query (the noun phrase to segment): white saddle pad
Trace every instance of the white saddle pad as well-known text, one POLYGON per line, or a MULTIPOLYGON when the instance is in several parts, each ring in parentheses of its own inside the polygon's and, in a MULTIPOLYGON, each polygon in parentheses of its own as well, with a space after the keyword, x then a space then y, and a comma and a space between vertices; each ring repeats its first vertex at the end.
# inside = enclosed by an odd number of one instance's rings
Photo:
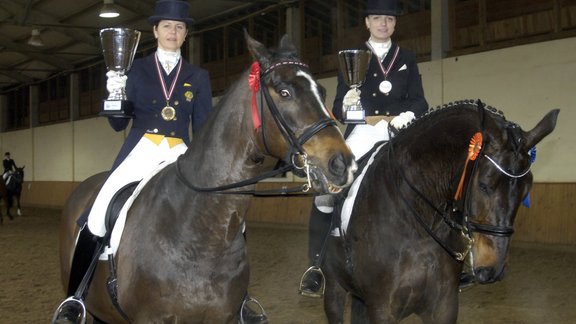
POLYGON ((350 188, 348 195, 343 204, 341 214, 341 228, 336 228, 332 231, 331 235, 338 237, 340 236, 340 232, 346 233, 347 229, 354 205, 358 190, 363 180, 365 174, 368 169, 374 161, 375 157, 384 145, 385 145, 389 142, 384 142, 376 148, 370 157, 366 165, 363 169, 361 173, 354 181, 350 188))

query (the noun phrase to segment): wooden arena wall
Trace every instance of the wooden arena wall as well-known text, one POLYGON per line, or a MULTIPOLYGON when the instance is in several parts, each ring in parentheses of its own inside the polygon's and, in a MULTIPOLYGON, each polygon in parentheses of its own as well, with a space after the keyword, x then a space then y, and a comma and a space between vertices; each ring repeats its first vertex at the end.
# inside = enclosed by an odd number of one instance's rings
MULTIPOLYGON (((575 207, 576 183, 535 183, 531 195, 531 208, 521 207, 516 218, 514 240, 532 242, 563 244, 576 244, 576 218, 574 214, 575 207)), ((262 197, 253 197, 247 218, 248 221, 261 223, 307 227, 312 198, 308 197, 282 197, 278 198, 262 197)), ((22 203, 27 206, 61 208, 71 191, 78 184, 74 182, 59 182, 44 181, 40 182, 25 182, 22 203)), ((258 189, 268 189, 279 188, 284 185, 293 186, 293 182, 259 183, 258 189)))

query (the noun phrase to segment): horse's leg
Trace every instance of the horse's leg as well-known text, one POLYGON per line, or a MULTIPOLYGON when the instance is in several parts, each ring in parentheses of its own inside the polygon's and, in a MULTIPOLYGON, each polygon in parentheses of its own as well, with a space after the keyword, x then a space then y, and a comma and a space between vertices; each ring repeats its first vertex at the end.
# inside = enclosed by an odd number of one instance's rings
POLYGON ((358 297, 352 296, 351 311, 351 324, 368 324, 370 323, 368 319, 367 308, 364 302, 360 299, 358 297))
POLYGON ((20 199, 21 195, 19 192, 16 196, 17 206, 17 215, 20 216, 21 216, 21 210, 20 199))
POLYGON ((347 293, 333 278, 327 278, 326 283, 324 299, 324 307, 325 313, 330 324, 339 324, 343 323, 343 316, 347 293))
POLYGON ((11 196, 7 196, 5 200, 6 206, 6 211, 7 215, 11 221, 12 220, 15 218, 11 215, 10 210, 13 204, 13 201, 11 196))

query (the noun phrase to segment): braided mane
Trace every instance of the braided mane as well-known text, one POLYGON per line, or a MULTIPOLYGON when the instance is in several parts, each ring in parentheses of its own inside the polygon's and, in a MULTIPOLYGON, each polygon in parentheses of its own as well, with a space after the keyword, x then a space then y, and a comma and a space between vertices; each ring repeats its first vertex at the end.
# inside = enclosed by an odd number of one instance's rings
POLYGON ((478 99, 477 100, 471 99, 464 100, 455 101, 445 104, 434 107, 429 108, 429 110, 424 114, 410 122, 407 126, 399 130, 398 135, 409 129, 411 129, 416 125, 427 122, 430 118, 434 118, 439 112, 443 112, 447 110, 455 109, 472 108, 477 109, 480 105, 488 112, 500 118, 506 122, 506 119, 503 112, 497 109, 492 106, 485 104, 478 99))

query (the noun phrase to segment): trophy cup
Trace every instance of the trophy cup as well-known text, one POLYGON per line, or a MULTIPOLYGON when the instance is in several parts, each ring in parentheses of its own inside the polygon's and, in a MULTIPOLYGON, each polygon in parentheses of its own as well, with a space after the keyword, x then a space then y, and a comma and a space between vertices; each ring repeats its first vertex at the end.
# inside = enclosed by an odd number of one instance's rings
MULTIPOLYGON (((100 36, 104 60, 108 70, 117 72, 119 76, 124 76, 131 66, 133 61, 141 34, 139 31, 125 28, 108 28, 100 30, 100 36)), ((102 110, 99 115, 107 117, 129 118, 133 116, 133 108, 131 102, 128 101, 124 87, 113 91, 109 94, 108 98, 104 101, 102 110)))
POLYGON ((343 111, 344 123, 351 124, 365 124, 365 111, 362 106, 360 99, 360 92, 359 88, 364 82, 370 60, 372 54, 370 50, 343 50, 338 53, 339 64, 342 75, 345 82, 350 88, 343 100, 343 111))

